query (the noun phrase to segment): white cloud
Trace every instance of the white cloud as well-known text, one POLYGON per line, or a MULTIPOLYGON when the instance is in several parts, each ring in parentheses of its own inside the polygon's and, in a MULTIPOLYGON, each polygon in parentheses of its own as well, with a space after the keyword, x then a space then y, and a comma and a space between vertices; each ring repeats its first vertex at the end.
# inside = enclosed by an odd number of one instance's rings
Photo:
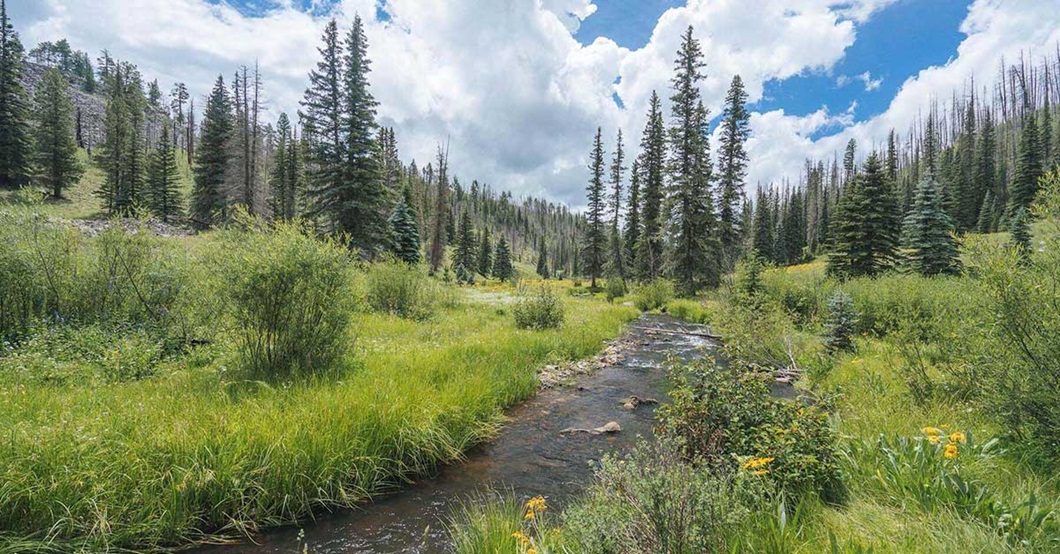
POLYGON ((869 71, 863 73, 852 77, 845 75, 840 75, 836 80, 837 86, 844 87, 857 80, 862 82, 867 93, 879 89, 884 79, 880 78, 874 79, 869 71))
MULTIPOLYGON (((539 194, 580 205, 585 181, 585 158, 597 124, 610 136, 623 127, 630 143, 637 144, 652 89, 667 97, 674 56, 684 29, 693 24, 708 63, 703 91, 706 103, 716 115, 733 74, 741 73, 752 102, 762 97, 765 83, 811 72, 829 73, 855 39, 858 25, 895 0, 763 0, 748 10, 745 0, 695 0, 662 14, 646 47, 631 51, 604 37, 584 46, 573 39, 572 32, 597 10, 592 0, 386 0, 389 23, 371 21, 367 29, 373 66, 372 81, 383 123, 395 126, 402 157, 424 163, 433 157, 436 143, 450 138, 452 167, 463 180, 476 178, 520 194, 539 194), (611 99, 617 93, 625 110, 611 99)), ((9 7, 27 43, 68 37, 74 47, 95 52, 107 47, 113 55, 137 63, 148 78, 158 77, 165 87, 177 80, 186 81, 199 98, 206 94, 219 71, 229 76, 239 64, 261 63, 271 112, 297 110, 325 20, 296 10, 290 0, 279 0, 264 17, 246 17, 225 4, 216 5, 203 0, 9 0, 9 7)), ((750 178, 766 182, 797 173, 804 157, 829 154, 852 136, 865 145, 882 138, 891 125, 904 129, 931 93, 947 94, 971 73, 990 78, 1000 55, 1035 46, 1038 50, 1058 39, 1059 2, 978 0, 962 28, 968 35, 954 60, 939 68, 929 68, 905 83, 887 112, 867 122, 854 124, 853 111, 830 115, 825 109, 803 116, 777 111, 753 115, 750 178), (835 128, 843 132, 815 141, 812 135, 835 128)), ((339 0, 336 12, 344 24, 356 13, 374 16, 377 0, 339 0)), ((856 77, 871 91, 881 82, 867 73, 856 77)))

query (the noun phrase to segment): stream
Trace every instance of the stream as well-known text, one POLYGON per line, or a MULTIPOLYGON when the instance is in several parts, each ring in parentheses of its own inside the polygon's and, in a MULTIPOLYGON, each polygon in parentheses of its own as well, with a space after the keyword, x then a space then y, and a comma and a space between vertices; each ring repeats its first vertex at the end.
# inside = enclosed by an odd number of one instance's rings
POLYGON ((300 551, 299 531, 304 528, 304 539, 312 553, 446 553, 448 543, 445 525, 453 507, 477 492, 496 490, 514 493, 521 501, 542 494, 551 507, 561 508, 591 483, 593 466, 604 454, 627 452, 642 437, 652 437, 654 424, 654 404, 642 404, 631 410, 622 405, 629 397, 665 400, 668 386, 665 365, 670 357, 685 363, 714 347, 705 327, 682 322, 665 315, 645 315, 629 324, 622 340, 631 342, 620 361, 576 378, 573 384, 545 390, 507 412, 509 420, 496 439, 471 450, 463 463, 443 467, 433 475, 389 495, 380 496, 359 509, 318 515, 316 522, 271 530, 255 537, 256 544, 247 543, 198 549, 199 554, 278 553, 292 554, 300 551), (566 429, 594 429, 613 421, 619 424, 622 431, 613 434, 563 433, 566 429))

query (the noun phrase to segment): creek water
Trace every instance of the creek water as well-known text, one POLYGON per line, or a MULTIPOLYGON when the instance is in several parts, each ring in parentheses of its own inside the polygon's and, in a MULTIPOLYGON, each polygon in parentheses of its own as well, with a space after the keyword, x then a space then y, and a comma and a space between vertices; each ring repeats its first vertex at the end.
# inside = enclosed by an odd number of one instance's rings
POLYGON ((622 404, 629 397, 665 400, 667 389, 666 367, 672 362, 687 362, 710 353, 714 346, 705 327, 685 323, 664 315, 646 315, 629 324, 623 339, 632 342, 621 361, 579 378, 571 385, 545 390, 508 412, 509 421, 497 438, 470 451, 464 462, 440 468, 436 473, 355 509, 321 515, 300 527, 287 527, 264 532, 249 543, 199 549, 199 554, 292 553, 301 552, 300 529, 310 552, 331 554, 346 553, 439 553, 448 551, 446 523, 454 507, 477 493, 491 490, 512 493, 521 500, 542 494, 552 507, 560 508, 591 483, 593 467, 605 454, 628 452, 641 437, 651 438, 655 424, 654 405, 642 404, 631 411, 622 404), (620 424, 622 431, 614 434, 562 433, 565 429, 594 429, 612 421, 620 424))

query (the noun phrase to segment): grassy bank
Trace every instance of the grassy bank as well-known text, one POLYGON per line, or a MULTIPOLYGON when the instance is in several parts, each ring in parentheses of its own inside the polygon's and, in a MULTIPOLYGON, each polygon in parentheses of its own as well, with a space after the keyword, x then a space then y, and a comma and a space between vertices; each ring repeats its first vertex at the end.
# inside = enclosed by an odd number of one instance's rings
MULTIPOLYGON (((430 285, 440 299, 414 320, 367 309, 365 270, 351 264, 341 304, 348 317, 339 337, 342 355, 331 369, 273 380, 244 370, 247 335, 239 330, 238 311, 215 297, 224 284, 183 280, 198 273, 219 250, 241 256, 226 239, 208 235, 158 265, 147 263, 149 279, 128 282, 163 289, 179 281, 192 308, 174 300, 168 306, 184 315, 164 324, 120 303, 95 320, 92 306, 79 309, 78 322, 53 317, 30 325, 0 355, 0 428, 4 429, 0 460, 0 552, 44 546, 64 550, 152 549, 250 533, 263 527, 293 522, 316 510, 354 504, 436 464, 454 461, 470 446, 496 432, 504 408, 532 395, 536 386, 535 370, 544 364, 587 356, 616 334, 635 311, 592 299, 566 298, 567 318, 560 329, 529 331, 516 328, 508 305, 464 301, 465 291, 438 284, 430 285), (209 340, 173 343, 185 326, 204 329, 209 340), (187 270, 159 285, 154 279, 174 263, 187 270)), ((66 252, 80 252, 94 260, 97 239, 75 240, 66 252)), ((57 302, 69 311, 81 293, 61 293, 50 299, 44 290, 41 302, 57 302)), ((275 242, 252 242, 247 251, 268 251, 275 242)), ((168 251, 171 243, 154 239, 148 251, 168 251)), ((236 259, 242 267, 259 269, 269 264, 236 259)), ((97 267, 77 260, 58 267, 97 267)), ((140 285, 131 300, 151 292, 140 285)))

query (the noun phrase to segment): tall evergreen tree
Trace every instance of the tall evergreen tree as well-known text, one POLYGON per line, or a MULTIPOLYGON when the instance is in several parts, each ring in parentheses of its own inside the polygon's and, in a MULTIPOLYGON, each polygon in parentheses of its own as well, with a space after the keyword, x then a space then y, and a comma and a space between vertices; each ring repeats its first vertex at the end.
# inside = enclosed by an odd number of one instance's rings
POLYGON ((158 142, 148 164, 147 175, 147 189, 146 194, 148 207, 153 215, 165 223, 169 223, 183 216, 183 209, 180 188, 179 172, 176 160, 176 150, 171 141, 170 127, 168 120, 163 124, 158 142))
POLYGON ((771 213, 771 204, 765 192, 759 188, 754 206, 753 227, 752 248, 762 259, 769 260, 774 259, 774 246, 775 240, 774 236, 773 217, 771 213))
POLYGON ((66 80, 58 69, 50 68, 36 91, 34 117, 35 128, 34 133, 35 144, 34 167, 38 182, 51 192, 53 198, 58 199, 62 197, 63 190, 77 182, 84 170, 76 158, 77 148, 74 133, 73 104, 67 91, 68 85, 66 80))
POLYGON ((993 223, 998 216, 997 207, 1000 190, 997 183, 997 166, 996 161, 997 143, 995 127, 993 122, 992 111, 988 109, 983 112, 982 119, 977 138, 974 180, 983 193, 977 227, 980 233, 988 233, 995 230, 993 223))
POLYGON ((611 223, 608 234, 609 250, 608 266, 610 274, 626 278, 625 250, 619 225, 621 214, 623 195, 623 176, 626 168, 623 164, 625 157, 621 130, 619 130, 616 141, 616 148, 610 168, 610 182, 611 188, 610 199, 610 207, 611 223))
POLYGON ((511 280, 514 276, 514 268, 508 243, 505 237, 502 235, 497 245, 495 255, 494 265, 492 271, 493 276, 503 281, 511 280))
POLYGON ((551 277, 549 267, 545 242, 542 238, 540 242, 540 247, 538 253, 536 272, 543 279, 548 279, 551 277))
POLYGON ((439 146, 437 155, 438 159, 437 188, 435 195, 434 218, 433 216, 429 254, 431 274, 437 273, 443 262, 448 236, 447 229, 452 219, 450 211, 449 198, 448 167, 448 153, 439 146))
POLYGON ((663 238, 664 216, 662 205, 664 194, 664 178, 666 151, 665 132, 662 115, 661 100, 654 90, 650 102, 647 123, 642 136, 639 164, 643 177, 642 203, 640 209, 641 228, 638 236, 634 255, 638 268, 637 275, 641 280, 648 281, 658 278, 663 273, 663 238))
POLYGON ((583 253, 585 259, 583 269, 588 272, 591 282, 591 287, 596 289, 596 280, 603 268, 606 236, 604 218, 605 202, 604 179, 604 153, 602 141, 602 129, 598 128, 595 139, 589 165, 590 179, 587 189, 587 200, 585 242, 583 253))
POLYGON ((693 295, 704 285, 715 286, 720 278, 716 249, 712 247, 714 228, 714 205, 710 187, 712 175, 707 138, 708 116, 700 97, 699 84, 704 77, 702 70, 705 65, 699 42, 695 39, 691 25, 684 35, 675 64, 676 73, 672 81, 673 95, 671 95, 673 124, 670 130, 671 153, 670 174, 672 183, 669 201, 673 207, 671 237, 670 269, 678 288, 684 295, 693 295))
POLYGON ((722 260, 726 271, 732 268, 738 255, 742 231, 740 227, 740 205, 743 199, 748 159, 745 144, 750 134, 749 119, 750 115, 746 107, 747 97, 741 77, 737 74, 733 79, 725 101, 726 106, 723 118, 718 156, 719 190, 719 207, 718 228, 722 249, 722 260))
POLYGON ((1015 174, 1011 185, 1008 212, 1009 216, 1013 217, 1021 210, 1028 210, 1033 202, 1038 190, 1038 181, 1043 172, 1042 166, 1040 136, 1036 121, 1036 117, 1029 102, 1025 109, 1026 113, 1022 118, 1022 127, 1019 132, 1018 152, 1016 162, 1015 174))
POLYGON ((856 157, 857 141, 852 138, 848 142, 844 154, 843 164, 844 170, 844 183, 848 184, 852 182, 857 170, 856 165, 856 157))
POLYGON ((193 225, 201 229, 209 228, 225 217, 226 207, 224 194, 226 171, 230 157, 227 149, 234 124, 231 101, 222 76, 219 75, 204 111, 194 173, 194 185, 192 193, 190 214, 193 225))
POLYGON ((488 228, 484 228, 481 235, 481 241, 479 251, 477 258, 479 263, 478 272, 482 275, 488 277, 491 273, 493 261, 493 249, 488 228))
POLYGON ((902 234, 903 246, 909 250, 907 257, 910 266, 919 273, 926 276, 945 274, 955 274, 959 272, 959 256, 957 243, 952 234, 954 227, 953 221, 945 211, 942 197, 937 182, 929 173, 918 186, 913 209, 904 221, 902 234))
POLYGON ((417 264, 421 261, 420 242, 420 237, 415 215, 412 208, 412 198, 411 191, 407 186, 389 219, 389 226, 392 232, 391 243, 393 253, 399 259, 409 264, 417 264))
POLYGON ((1022 261, 1027 262, 1030 258, 1033 246, 1029 219, 1026 210, 1021 210, 1015 214, 1010 225, 1011 229, 1011 241, 1013 246, 1019 254, 1022 261))
POLYGON ((321 59, 309 76, 310 83, 302 100, 304 133, 309 148, 303 153, 307 164, 307 179, 314 201, 311 215, 316 216, 330 209, 337 193, 346 187, 345 167, 347 159, 346 150, 347 146, 343 133, 343 103, 344 99, 343 80, 343 54, 337 23, 333 18, 325 28, 322 45, 318 50, 321 59), (319 196, 329 197, 320 200, 319 196))
POLYGON ((29 183, 31 144, 27 122, 29 117, 28 101, 22 84, 23 72, 23 47, 7 14, 5 0, 0 0, 0 188, 16 188, 29 183))
POLYGON ((641 229, 640 210, 641 197, 640 192, 640 171, 639 160, 634 160, 631 170, 631 178, 625 223, 625 228, 623 233, 626 258, 628 268, 636 267, 636 257, 635 252, 641 229))
POLYGON ((892 266, 895 260, 899 236, 899 217, 897 203, 887 183, 886 174, 878 157, 874 152, 866 161, 863 172, 858 175, 840 200, 835 220, 834 242, 828 265, 829 272, 842 277, 875 276, 892 266))
POLYGON ((470 273, 475 271, 477 267, 475 255, 478 245, 474 234, 469 212, 465 209, 462 215, 456 239, 456 255, 455 264, 470 273))
POLYGON ((290 171, 288 166, 289 162, 289 146, 292 142, 290 122, 286 113, 281 113, 278 119, 273 148, 273 166, 270 180, 272 213, 274 219, 283 220, 291 219, 294 213, 293 198, 293 194, 289 194, 290 171))

